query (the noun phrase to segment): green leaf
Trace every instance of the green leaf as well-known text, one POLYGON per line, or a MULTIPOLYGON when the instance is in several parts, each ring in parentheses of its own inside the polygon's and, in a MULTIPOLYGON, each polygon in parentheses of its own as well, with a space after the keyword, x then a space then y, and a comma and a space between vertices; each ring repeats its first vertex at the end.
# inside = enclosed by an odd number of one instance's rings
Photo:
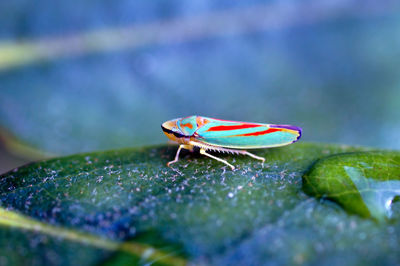
POLYGON ((307 143, 302 142, 286 147, 256 151, 258 155, 267 157, 263 169, 259 162, 249 157, 217 154, 235 165, 238 169, 233 171, 219 162, 195 153, 183 152, 180 161, 171 168, 166 167, 166 163, 174 157, 177 148, 165 146, 81 154, 35 163, 19 168, 0 177, 0 262, 13 265, 36 264, 92 265, 101 263, 122 265, 155 263, 160 264, 258 264, 269 262, 273 264, 332 263, 367 264, 379 262, 389 264, 400 260, 399 247, 400 225, 396 222, 389 226, 383 226, 357 216, 349 215, 335 204, 318 200, 305 194, 302 189, 302 176, 316 160, 333 154, 366 150, 365 148, 307 143))
POLYGON ((358 214, 363 217, 371 217, 381 221, 392 217, 391 205, 395 197, 400 195, 400 152, 360 152, 355 153, 334 155, 330 157, 322 159, 316 163, 304 177, 304 188, 308 193, 317 197, 323 197, 334 200, 351 213, 358 214))

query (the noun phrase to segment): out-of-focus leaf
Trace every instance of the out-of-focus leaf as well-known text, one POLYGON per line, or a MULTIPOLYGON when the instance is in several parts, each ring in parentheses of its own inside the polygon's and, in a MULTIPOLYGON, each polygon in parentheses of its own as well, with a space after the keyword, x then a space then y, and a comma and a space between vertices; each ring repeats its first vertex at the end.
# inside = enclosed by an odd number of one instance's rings
MULTIPOLYGON (((30 256, 23 258, 18 258, 23 254, 19 253, 7 254, 7 250, 16 245, 19 248, 32 246, 32 242, 24 245, 25 239, 21 238, 17 240, 19 242, 12 243, 13 237, 7 238, 12 244, 5 244, 3 253, 6 257, 2 264, 16 265, 41 263, 42 264, 64 264, 65 262, 75 264, 91 264, 109 252, 118 251, 127 257, 133 262, 138 262, 157 261, 161 264, 176 265, 183 265, 187 263, 183 258, 171 256, 164 251, 159 251, 154 247, 143 243, 131 242, 127 242, 123 243, 77 231, 60 227, 56 227, 36 220, 17 213, 0 208, 0 227, 6 227, 1 229, 10 228, 13 229, 19 229, 31 231, 43 237, 38 243, 33 239, 34 245, 43 242, 49 241, 48 236, 61 240, 62 244, 50 240, 51 244, 56 244, 55 250, 61 249, 55 258, 51 258, 52 254, 44 248, 39 256, 30 256), (73 255, 88 251, 89 256, 81 255, 73 255), (83 251, 79 251, 74 249, 82 249, 83 245, 83 251), (72 250, 69 246, 73 246, 72 250)), ((29 239, 30 232, 25 232, 29 239)))
MULTIPOLYGON (((259 8, 252 3, 225 3, 227 9, 216 6, 213 1, 206 1, 196 17, 197 4, 169 3, 153 2, 133 3, 127 0, 112 4, 81 4, 81 14, 89 13, 94 15, 81 17, 88 27, 77 29, 78 25, 70 25, 71 17, 75 17, 77 5, 66 3, 59 6, 48 0, 43 0, 23 10, 24 5, 4 3, 0 24, 12 31, 16 18, 9 13, 32 14, 24 19, 20 29, 25 35, 15 37, 35 36, 35 32, 47 32, 56 42, 39 39, 41 51, 54 55, 60 53, 57 59, 13 69, 3 69, 0 73, 0 124, 25 144, 55 154, 67 154, 96 150, 156 144, 166 141, 159 127, 163 121, 194 114, 241 121, 293 124, 309 129, 304 137, 309 139, 395 148, 400 146, 396 135, 399 130, 400 76, 399 44, 400 13, 391 11, 399 7, 396 3, 356 5, 351 1, 345 1, 332 5, 316 0, 305 3, 297 1, 284 4, 272 2, 259 8), (130 17, 133 24, 123 25, 138 31, 126 32, 112 24, 105 12, 112 12, 115 18, 130 17), (84 51, 111 45, 116 47, 107 52, 93 53, 84 51), (87 28, 104 35, 97 44, 87 28), (44 16, 52 16, 48 21, 57 21, 43 29, 44 16), (235 16, 248 18, 244 27, 235 16), (70 26, 74 35, 60 33, 60 28, 68 31, 70 26), (141 44, 126 47, 126 41, 141 44), (78 57, 67 57, 78 52, 78 57), (265 16, 259 10, 269 11, 265 16), (210 23, 219 20, 219 26, 210 23), (369 131, 372 123, 375 130, 369 131), (101 28, 105 19, 108 23, 101 28)), ((3 54, 20 56, 22 60, 29 60, 30 48, 16 42, 16 48, 8 43, 3 50, 3 54)))

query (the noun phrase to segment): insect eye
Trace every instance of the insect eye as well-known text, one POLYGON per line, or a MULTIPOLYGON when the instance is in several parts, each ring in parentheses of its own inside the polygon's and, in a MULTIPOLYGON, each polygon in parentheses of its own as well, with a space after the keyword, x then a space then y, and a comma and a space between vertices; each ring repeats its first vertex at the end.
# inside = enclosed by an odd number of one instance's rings
POLYGON ((184 137, 184 134, 180 131, 182 130, 180 130, 176 127, 172 127, 170 131, 177 137, 179 138, 184 137))

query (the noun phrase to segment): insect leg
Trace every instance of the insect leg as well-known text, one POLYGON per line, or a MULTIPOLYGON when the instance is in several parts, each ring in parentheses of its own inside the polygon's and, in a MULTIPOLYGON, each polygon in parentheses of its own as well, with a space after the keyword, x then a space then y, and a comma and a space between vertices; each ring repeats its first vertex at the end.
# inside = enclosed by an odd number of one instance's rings
POLYGON ((187 145, 181 144, 178 149, 174 160, 167 163, 168 168, 171 164, 172 164, 177 162, 179 159, 179 155, 182 148, 185 149, 191 150, 193 147, 191 145, 187 145))
POLYGON ((265 159, 266 158, 261 157, 244 150, 238 150, 230 149, 228 150, 239 154, 246 155, 247 155, 255 159, 257 159, 261 161, 262 161, 262 166, 264 165, 265 159))
POLYGON ((226 161, 222 159, 219 158, 207 153, 204 149, 201 148, 200 150, 200 154, 206 155, 207 156, 211 158, 221 162, 231 167, 232 170, 236 169, 235 168, 234 166, 230 164, 226 161))
POLYGON ((265 158, 258 156, 247 151, 246 150, 243 154, 247 155, 251 157, 262 161, 262 165, 264 164, 265 160, 265 158))

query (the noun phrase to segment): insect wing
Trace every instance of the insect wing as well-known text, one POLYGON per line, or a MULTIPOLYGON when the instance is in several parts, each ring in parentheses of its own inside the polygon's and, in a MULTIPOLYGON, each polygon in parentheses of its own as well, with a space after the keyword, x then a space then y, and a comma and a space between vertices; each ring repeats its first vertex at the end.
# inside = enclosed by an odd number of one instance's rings
POLYGON ((288 125, 278 125, 268 124, 252 123, 232 121, 221 120, 209 118, 205 118, 209 122, 198 128, 196 132, 196 141, 207 144, 221 147, 241 149, 262 148, 274 147, 287 145, 297 141, 301 136, 301 130, 300 128, 288 125))

